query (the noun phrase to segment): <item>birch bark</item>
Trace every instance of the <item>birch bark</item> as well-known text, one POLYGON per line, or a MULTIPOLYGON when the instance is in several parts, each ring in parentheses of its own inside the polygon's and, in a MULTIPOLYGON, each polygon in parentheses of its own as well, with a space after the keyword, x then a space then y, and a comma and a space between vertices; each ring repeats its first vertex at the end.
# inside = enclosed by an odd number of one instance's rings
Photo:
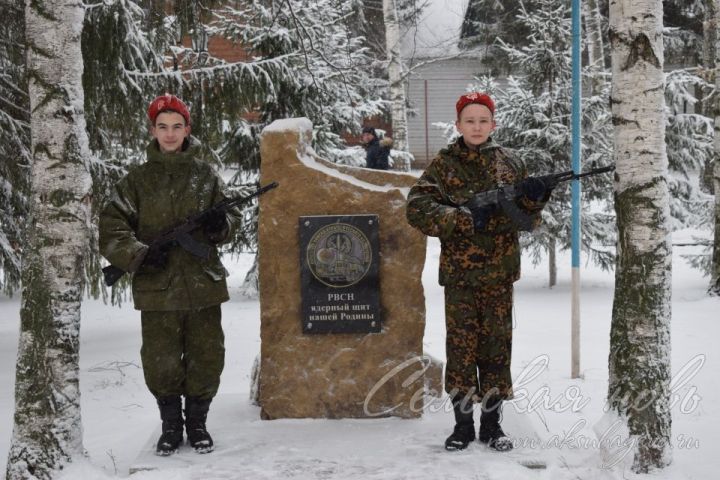
POLYGON ((715 159, 713 169, 713 181, 715 196, 715 209, 714 213, 715 223, 713 248, 711 272, 711 283, 709 287, 709 293, 714 296, 720 296, 720 144, 720 134, 717 126, 720 122, 720 114, 716 113, 715 120, 715 159))
POLYGON ((591 74, 591 83, 592 95, 601 91, 605 81, 603 74, 605 71, 605 51, 603 43, 602 29, 602 25, 598 2, 598 0, 587 0, 582 2, 583 15, 585 16, 585 25, 587 38, 588 58, 591 74))
POLYGON ((633 470, 639 474, 670 464, 671 417, 669 404, 671 291, 671 246, 669 228, 669 197, 667 184, 668 164, 665 145, 663 50, 663 8, 661 0, 610 0, 610 43, 612 51, 612 90, 611 99, 613 120, 616 170, 615 185, 615 205, 618 227, 616 282, 612 316, 608 402, 609 408, 624 419, 634 443, 633 470))
POLYGON ((587 32, 588 46, 588 51, 589 63, 596 70, 601 71, 605 69, 605 54, 602 36, 602 25, 598 2, 597 0, 587 0, 582 3, 582 8, 585 19, 585 27, 587 32))
MULTIPOLYGON (((383 0, 383 7, 388 65, 388 72, 390 88, 390 96, 392 108, 392 121, 394 148, 403 151, 408 151, 406 99, 402 65, 400 29, 397 13, 396 0, 383 0)), ((399 169, 409 171, 411 163, 405 162, 399 169)))
POLYGON ((27 0, 26 5, 27 64, 31 111, 31 149, 33 156, 31 201, 26 244, 23 250, 21 319, 16 378, 14 426, 7 466, 7 478, 48 479, 67 462, 83 453, 80 409, 79 372, 78 364, 81 296, 84 288, 84 256, 88 248, 91 189, 91 180, 87 165, 88 151, 83 108, 82 74, 83 70, 80 40, 84 14, 81 0, 27 0))
MULTIPOLYGON (((715 30, 714 40, 715 40, 714 57, 715 83, 716 93, 714 104, 714 156, 713 163, 710 168, 712 168, 712 177, 713 191, 715 198, 714 218, 715 222, 713 248, 711 270, 711 282, 709 286, 708 293, 715 296, 720 296, 720 94, 717 94, 720 84, 720 74, 717 73, 720 66, 720 37, 715 30)), ((720 22, 720 5, 718 0, 711 0, 707 3, 712 4, 711 12, 714 14, 713 25, 716 29, 720 22)))
MULTIPOLYGON (((717 55, 716 51, 718 39, 717 36, 717 25, 716 21, 717 15, 717 0, 707 0, 704 2, 705 8, 703 26, 702 44, 703 48, 702 57, 702 65, 707 73, 712 72, 715 68, 717 55)), ((696 109, 700 108, 700 113, 708 117, 713 117, 715 106, 715 101, 705 101, 704 96, 703 87, 696 85, 697 97, 699 100, 696 109)), ((712 81, 712 77, 708 76, 708 81, 712 81)))

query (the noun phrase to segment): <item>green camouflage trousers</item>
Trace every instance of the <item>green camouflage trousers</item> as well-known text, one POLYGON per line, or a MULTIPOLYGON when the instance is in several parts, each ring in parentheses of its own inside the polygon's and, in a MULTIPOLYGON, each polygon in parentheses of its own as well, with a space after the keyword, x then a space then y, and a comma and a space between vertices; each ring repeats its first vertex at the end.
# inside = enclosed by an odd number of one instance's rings
POLYGON ((210 399, 214 397, 219 387, 221 373, 224 367, 224 335, 221 324, 221 309, 220 305, 194 310, 170 311, 141 311, 142 333, 141 357, 145 380, 150 392, 157 397, 176 395, 182 395, 210 399))
POLYGON ((445 287, 446 335, 446 355, 445 390, 453 397, 471 395, 477 403, 487 395, 496 396, 506 399, 512 398, 512 382, 510 369, 512 342, 512 316, 513 286, 509 284, 469 288, 445 287))

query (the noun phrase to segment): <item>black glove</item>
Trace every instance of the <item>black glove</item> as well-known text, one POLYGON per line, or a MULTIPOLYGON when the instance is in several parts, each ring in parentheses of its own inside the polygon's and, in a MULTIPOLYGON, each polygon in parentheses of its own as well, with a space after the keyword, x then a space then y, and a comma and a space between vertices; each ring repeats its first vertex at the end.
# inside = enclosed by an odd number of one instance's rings
POLYGON ((160 270, 164 269, 167 265, 168 261, 168 257, 169 247, 159 247, 153 244, 149 248, 143 260, 142 265, 156 270, 160 270))
POLYGON ((227 226, 227 220, 224 212, 215 210, 212 210, 202 216, 200 220, 203 230, 206 234, 211 235, 221 233, 227 226))
POLYGON ((475 230, 484 230, 490 218, 495 211, 496 207, 494 206, 487 206, 479 207, 467 206, 471 213, 475 230))
POLYGON ((520 182, 517 186, 517 189, 520 194, 532 201, 540 201, 545 195, 551 191, 551 189, 541 178, 535 177, 528 177, 520 182))

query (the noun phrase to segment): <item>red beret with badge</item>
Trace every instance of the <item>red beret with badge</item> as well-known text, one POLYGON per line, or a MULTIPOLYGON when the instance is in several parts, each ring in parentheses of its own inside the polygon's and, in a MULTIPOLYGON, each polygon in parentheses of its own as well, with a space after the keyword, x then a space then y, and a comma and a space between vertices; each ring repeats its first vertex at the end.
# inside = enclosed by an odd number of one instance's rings
POLYGON ((467 106, 471 104, 478 104, 485 105, 490 111, 494 116, 495 110, 495 104, 489 95, 479 92, 473 92, 461 96, 458 100, 456 104, 456 110, 458 119, 462 110, 467 106))
POLYGON ((188 108, 184 102, 174 95, 167 93, 166 94, 155 98, 148 107, 148 116, 152 124, 154 125, 156 119, 159 114, 168 111, 173 111, 182 115, 185 119, 187 125, 190 125, 190 113, 188 108))

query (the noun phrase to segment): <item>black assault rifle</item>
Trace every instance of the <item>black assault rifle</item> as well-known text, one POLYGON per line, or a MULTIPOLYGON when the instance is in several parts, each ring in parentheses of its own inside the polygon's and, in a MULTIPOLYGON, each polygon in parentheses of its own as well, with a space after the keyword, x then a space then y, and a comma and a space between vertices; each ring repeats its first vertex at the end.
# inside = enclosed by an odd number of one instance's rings
MULTIPOLYGON (((161 249, 175 245, 179 245, 193 255, 202 258, 209 259, 211 247, 193 239, 190 233, 201 227, 202 219, 211 212, 219 212, 226 213, 230 210, 278 186, 278 182, 273 182, 246 196, 225 199, 211 207, 191 215, 175 226, 163 232, 151 242, 150 246, 161 249)), ((102 269, 105 284, 112 287, 126 272, 116 266, 110 265, 102 269)))
MULTIPOLYGON (((532 231, 533 221, 531 216, 521 210, 514 201, 523 195, 518 192, 517 184, 514 185, 504 185, 500 186, 496 189, 486 191, 475 194, 464 206, 470 208, 481 208, 485 207, 502 208, 508 215, 519 230, 526 231, 532 231)), ((612 171, 616 168, 613 164, 605 167, 595 168, 580 174, 575 174, 572 170, 535 177, 543 182, 547 192, 551 191, 560 183, 585 177, 592 176, 612 171)))

